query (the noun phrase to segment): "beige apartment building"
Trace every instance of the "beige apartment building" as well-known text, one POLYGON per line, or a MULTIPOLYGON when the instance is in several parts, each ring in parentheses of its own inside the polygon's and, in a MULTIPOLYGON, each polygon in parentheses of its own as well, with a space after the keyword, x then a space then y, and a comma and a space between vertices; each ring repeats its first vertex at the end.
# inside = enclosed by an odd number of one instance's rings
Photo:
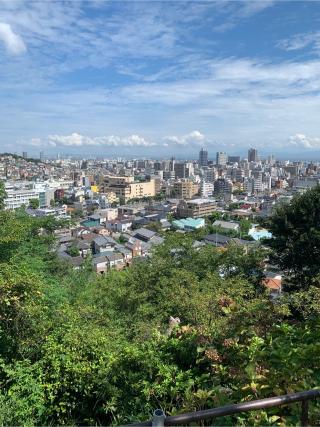
POLYGON ((155 188, 155 180, 145 181, 144 182, 134 181, 134 176, 109 176, 105 178, 103 185, 104 192, 112 192, 116 194, 117 198, 126 200, 125 202, 131 199, 138 199, 146 197, 154 197, 156 193, 155 188))
POLYGON ((215 201, 210 199, 198 198, 199 199, 187 200, 189 201, 181 200, 177 207, 177 214, 179 218, 187 218, 189 217, 194 218, 198 218, 208 216, 216 210, 216 206, 215 201))
POLYGON ((173 189, 174 191, 174 196, 177 198, 186 199, 190 199, 199 193, 200 185, 190 180, 185 179, 174 183, 173 189))

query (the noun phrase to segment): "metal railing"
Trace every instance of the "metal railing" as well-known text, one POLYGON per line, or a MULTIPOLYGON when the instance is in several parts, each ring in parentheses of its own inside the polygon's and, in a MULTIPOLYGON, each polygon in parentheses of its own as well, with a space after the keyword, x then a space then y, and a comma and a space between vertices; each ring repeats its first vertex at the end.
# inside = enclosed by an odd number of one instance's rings
POLYGON ((154 413, 152 420, 140 423, 131 424, 130 427, 141 426, 151 426, 155 427, 181 425, 186 425, 225 416, 228 416, 240 413, 264 409, 301 402, 301 426, 308 426, 308 406, 309 400, 315 399, 320 397, 320 389, 312 390, 294 393, 242 403, 228 405, 211 409, 186 413, 174 416, 170 416, 166 417, 164 412, 160 409, 157 409, 154 413))

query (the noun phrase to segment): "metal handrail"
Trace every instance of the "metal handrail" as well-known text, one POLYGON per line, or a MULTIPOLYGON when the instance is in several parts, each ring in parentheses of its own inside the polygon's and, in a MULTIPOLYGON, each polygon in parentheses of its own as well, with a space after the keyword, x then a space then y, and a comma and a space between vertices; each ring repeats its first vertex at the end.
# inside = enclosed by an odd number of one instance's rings
MULTIPOLYGON (((270 408, 280 406, 286 404, 291 404, 297 402, 302 402, 301 423, 302 426, 308 426, 308 401, 320 397, 320 389, 312 390, 288 394, 274 397, 261 399, 248 402, 228 405, 211 409, 186 413, 174 416, 163 417, 163 426, 186 425, 193 422, 197 422, 224 416, 233 415, 238 413, 270 408)), ((154 425, 153 420, 144 422, 131 424, 130 427, 141 426, 150 426, 154 425)))

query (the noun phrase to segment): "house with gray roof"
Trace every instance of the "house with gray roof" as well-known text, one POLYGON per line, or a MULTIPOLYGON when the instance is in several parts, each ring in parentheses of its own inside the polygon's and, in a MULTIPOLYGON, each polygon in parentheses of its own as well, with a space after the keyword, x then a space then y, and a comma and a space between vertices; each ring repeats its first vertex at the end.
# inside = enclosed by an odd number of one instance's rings
POLYGON ((237 222, 231 222, 219 220, 215 220, 213 224, 214 227, 219 227, 226 230, 231 231, 239 231, 240 227, 240 224, 237 222))
POLYGON ((115 250, 119 253, 123 255, 124 261, 128 264, 130 264, 132 260, 133 256, 132 251, 124 246, 120 244, 117 244, 115 248, 115 250))
POLYGON ((99 257, 94 257, 92 262, 94 269, 97 273, 102 274, 106 273, 106 272, 108 268, 108 261, 106 257, 104 256, 97 256, 99 257))
POLYGON ((116 242, 113 238, 103 236, 98 236, 100 237, 96 237, 93 241, 93 247, 94 253, 104 254, 106 252, 115 250, 114 249, 115 244, 116 246, 116 242))
POLYGON ((120 253, 115 252, 107 255, 106 256, 108 263, 108 268, 111 269, 120 269, 124 267, 125 267, 126 263, 125 264, 124 256, 120 253))
POLYGON ((133 237, 137 238, 142 241, 146 242, 151 241, 149 240, 157 234, 155 232, 145 228, 140 228, 134 231, 133 237))

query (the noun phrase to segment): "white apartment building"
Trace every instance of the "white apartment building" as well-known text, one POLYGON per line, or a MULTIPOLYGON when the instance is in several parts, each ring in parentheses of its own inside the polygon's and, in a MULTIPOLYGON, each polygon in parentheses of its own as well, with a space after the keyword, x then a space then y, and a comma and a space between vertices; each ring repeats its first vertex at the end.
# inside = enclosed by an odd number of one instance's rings
POLYGON ((218 177, 218 172, 213 168, 208 168, 203 170, 203 176, 205 181, 207 182, 211 182, 213 183, 218 177))
POLYGON ((29 204, 30 199, 38 199, 40 202, 40 192, 37 190, 32 190, 34 189, 28 190, 23 189, 21 190, 7 190, 6 188, 7 197, 8 198, 4 199, 5 209, 8 210, 15 209, 19 208, 24 205, 28 206, 29 204))
POLYGON ((214 192, 214 184, 211 182, 202 181, 201 184, 200 191, 201 197, 207 198, 208 197, 212 196, 214 192))
POLYGON ((216 155, 216 165, 219 166, 226 166, 228 158, 227 153, 223 152, 217 152, 216 155))

